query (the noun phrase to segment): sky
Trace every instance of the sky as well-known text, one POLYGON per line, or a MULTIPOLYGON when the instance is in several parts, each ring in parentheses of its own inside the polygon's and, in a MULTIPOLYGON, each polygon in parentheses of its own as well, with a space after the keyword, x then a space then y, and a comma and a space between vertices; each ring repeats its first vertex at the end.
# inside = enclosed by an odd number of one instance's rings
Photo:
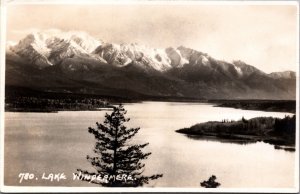
POLYGON ((207 53, 214 58, 231 62, 235 60, 241 60, 260 69, 267 73, 290 70, 296 71, 299 69, 297 55, 298 34, 297 29, 297 5, 291 5, 225 5, 181 4, 159 3, 157 4, 122 4, 66 5, 14 4, 7 4, 7 40, 18 41, 33 31, 52 29, 83 31, 106 42, 123 43, 137 43, 156 48, 162 48, 183 46, 207 53))

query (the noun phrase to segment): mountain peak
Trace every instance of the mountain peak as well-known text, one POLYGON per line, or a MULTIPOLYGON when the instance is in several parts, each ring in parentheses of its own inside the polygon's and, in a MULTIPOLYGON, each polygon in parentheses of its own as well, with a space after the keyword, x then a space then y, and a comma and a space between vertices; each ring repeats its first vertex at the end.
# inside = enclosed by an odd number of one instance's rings
POLYGON ((248 76, 254 73, 262 74, 266 74, 265 73, 253 66, 249 65, 244 62, 240 60, 234 60, 232 63, 232 64, 243 72, 243 74, 247 75, 248 76))
POLYGON ((95 48, 103 43, 84 32, 80 32, 72 31, 65 32, 57 30, 46 30, 44 31, 35 31, 27 35, 24 39, 20 40, 18 44, 12 46, 10 50, 29 61, 33 64, 41 68, 54 65, 62 61, 63 59, 71 57, 75 55, 87 55, 96 49, 95 48))
MULTIPOLYGON (((138 66, 145 69, 153 69, 161 72, 169 70, 173 68, 182 68, 187 65, 194 67, 202 68, 207 67, 207 71, 219 69, 235 72, 240 76, 248 76, 254 73, 265 74, 258 69, 239 60, 229 63, 217 60, 211 57, 207 54, 181 45, 176 48, 170 47, 163 49, 151 48, 147 46, 134 43, 125 44, 125 43, 120 44, 110 43, 106 43, 87 34, 89 33, 77 31, 63 31, 50 29, 52 30, 35 31, 32 33, 27 35, 24 39, 20 40, 18 44, 7 46, 7 48, 40 68, 58 64, 65 60, 75 57, 85 59, 90 58, 97 61, 118 67, 124 67, 131 64, 138 66)), ((269 76, 275 78, 278 73, 269 76)), ((287 77, 288 73, 284 73, 283 77, 287 77)))
POLYGON ((10 67, 7 72, 7 84, 43 88, 49 86, 56 88, 63 88, 67 86, 74 88, 90 88, 92 93, 102 93, 106 90, 114 95, 116 91, 126 91, 144 95, 159 96, 180 96, 196 98, 220 98, 224 99, 237 98, 268 98, 293 99, 295 95, 295 73, 290 71, 267 74, 244 62, 238 61, 229 62, 217 60, 205 53, 182 46, 175 48, 171 47, 164 49, 153 48, 135 43, 125 44, 106 43, 83 32, 42 31, 29 34, 17 44, 8 47, 11 51, 7 52, 7 63, 10 67), (36 75, 32 76, 32 68, 44 69, 35 71, 36 75), (29 68, 23 66, 27 64, 32 64, 29 68))

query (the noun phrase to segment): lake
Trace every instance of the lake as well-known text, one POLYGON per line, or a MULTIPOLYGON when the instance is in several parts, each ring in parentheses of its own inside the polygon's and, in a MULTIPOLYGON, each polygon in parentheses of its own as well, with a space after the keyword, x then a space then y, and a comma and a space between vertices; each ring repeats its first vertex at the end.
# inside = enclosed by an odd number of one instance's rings
MULTIPOLYGON (((212 104, 198 103, 158 102, 143 102, 139 103, 124 104, 125 109, 128 110, 127 116, 131 118, 128 126, 141 128, 138 134, 132 139, 131 143, 151 143, 143 150, 153 152, 145 162, 146 166, 144 174, 149 175, 157 173, 162 173, 164 177, 151 182, 148 186, 153 187, 188 187, 199 188, 202 181, 207 179, 212 175, 216 175, 217 181, 221 183, 221 188, 290 188, 294 186, 295 166, 295 152, 289 152, 282 150, 276 150, 273 145, 260 142, 249 144, 240 144, 201 139, 203 140, 190 138, 185 135, 176 133, 175 130, 202 122, 211 121, 220 121, 224 119, 240 120, 243 116, 247 119, 259 116, 270 116, 282 118, 290 113, 254 111, 220 107, 216 107, 212 104)), ((100 122, 104 120, 105 111, 64 111, 56 113, 37 113, 5 112, 5 185, 73 186, 98 186, 87 182, 74 181, 72 175, 79 168, 86 170, 94 170, 86 159, 86 154, 91 154, 94 147, 95 139, 86 129, 90 126, 94 127, 96 121, 100 122), (59 181, 49 181, 40 179, 43 172, 48 173, 64 173, 68 179, 59 181), (33 173, 36 178, 19 182, 18 174, 27 172, 33 173)))

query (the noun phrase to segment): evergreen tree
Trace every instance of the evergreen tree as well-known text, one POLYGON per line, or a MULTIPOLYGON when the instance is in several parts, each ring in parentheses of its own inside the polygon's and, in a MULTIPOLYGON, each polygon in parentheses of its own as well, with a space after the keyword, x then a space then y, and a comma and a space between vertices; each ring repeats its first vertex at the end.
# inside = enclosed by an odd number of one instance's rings
POLYGON ((133 187, 142 186, 149 183, 149 181, 162 177, 162 174, 157 174, 149 176, 143 176, 142 173, 143 173, 145 164, 141 162, 149 157, 148 156, 152 153, 143 153, 142 148, 146 147, 149 143, 134 145, 128 145, 127 142, 138 132, 140 128, 132 128, 128 129, 124 124, 130 120, 125 117, 126 111, 121 104, 117 107, 114 107, 111 114, 106 114, 103 124, 96 122, 97 128, 88 128, 89 133, 93 134, 96 140, 94 151, 97 156, 87 156, 87 159, 98 172, 89 172, 84 170, 78 169, 76 174, 82 180, 87 181, 104 186, 113 187, 133 187))

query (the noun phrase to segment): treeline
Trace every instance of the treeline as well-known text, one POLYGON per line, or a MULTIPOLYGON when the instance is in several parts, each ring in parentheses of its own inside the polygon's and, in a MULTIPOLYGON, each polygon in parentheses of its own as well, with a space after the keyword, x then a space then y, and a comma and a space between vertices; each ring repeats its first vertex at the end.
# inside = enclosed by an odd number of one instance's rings
POLYGON ((6 100, 5 105, 5 110, 8 111, 18 111, 41 112, 49 112, 65 110, 95 110, 99 108, 108 108, 112 107, 107 101, 103 99, 89 98, 76 99, 74 98, 66 98, 64 99, 60 98, 56 99, 32 97, 14 97, 16 98, 11 98, 6 100))
POLYGON ((293 142, 293 144, 295 144, 296 136, 296 116, 294 115, 295 116, 291 117, 288 116, 283 119, 280 119, 276 118, 274 124, 273 129, 272 133, 273 132, 275 136, 279 136, 283 138, 284 139, 289 142, 293 142))
POLYGON ((282 119, 270 117, 259 117, 253 118, 248 120, 243 117, 240 121, 232 121, 224 120, 220 122, 218 121, 212 121, 204 123, 197 124, 189 128, 185 128, 177 130, 177 132, 192 135, 204 136, 208 135, 213 136, 224 138, 230 138, 234 139, 262 141, 268 142, 275 145, 295 145, 295 133, 296 117, 295 115, 291 117, 289 115, 282 119))
POLYGON ((296 111, 296 101, 294 100, 211 100, 208 102, 217 103, 217 107, 229 107, 241 109, 250 110, 259 110, 279 112, 286 112, 295 113, 296 111))
POLYGON ((5 111, 30 112, 54 112, 66 110, 96 110, 100 108, 112 108, 112 104, 118 104, 121 102, 132 102, 127 99, 114 96, 99 95, 93 94, 86 94, 67 92, 56 92, 50 89, 46 89, 50 91, 41 91, 28 88, 13 86, 5 86, 5 111))

